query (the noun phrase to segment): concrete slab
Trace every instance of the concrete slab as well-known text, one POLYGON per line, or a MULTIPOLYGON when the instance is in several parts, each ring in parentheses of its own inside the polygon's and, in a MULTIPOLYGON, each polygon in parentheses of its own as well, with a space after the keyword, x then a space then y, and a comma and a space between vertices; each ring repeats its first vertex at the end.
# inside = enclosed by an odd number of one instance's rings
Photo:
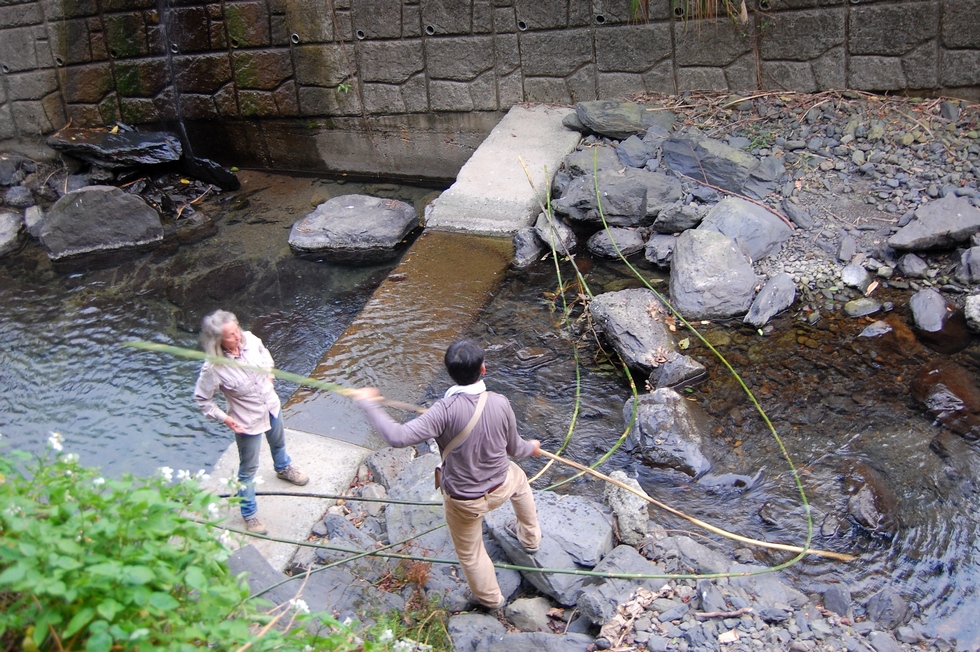
POLYGON ((435 200, 426 213, 426 229, 493 235, 509 235, 532 223, 540 212, 548 186, 563 159, 573 150, 582 135, 561 125, 563 118, 575 111, 572 107, 537 106, 513 106, 460 170, 455 183, 435 200), (528 172, 535 186, 531 187, 528 172))
MULTIPOLYGON (((354 321, 339 337, 310 376, 347 387, 376 386, 386 398, 416 404, 440 374, 444 374, 443 357, 446 346, 464 334, 497 289, 513 256, 511 239, 426 231, 412 245, 399 264, 375 292, 354 321)), ((361 411, 351 400, 334 394, 300 387, 283 407, 286 422, 295 428, 324 435, 373 449, 386 445, 373 431, 361 411)), ((394 417, 405 420, 413 414, 392 412, 394 417)), ((449 383, 448 374, 439 386, 440 394, 449 383)))
MULTIPOLYGON (((371 451, 366 448, 319 435, 286 427, 287 450, 295 465, 310 477, 309 483, 301 488, 276 478, 268 445, 263 437, 258 477, 257 491, 284 491, 315 494, 340 494, 348 488, 359 466, 371 451)), ((259 496, 257 500, 259 517, 270 531, 268 536, 296 541, 307 540, 312 526, 335 501, 331 499, 288 496, 259 496)), ((232 538, 235 548, 251 543, 277 571, 284 571, 299 546, 256 537, 234 534, 232 538)), ((206 487, 216 493, 228 493, 227 485, 222 482, 237 476, 239 461, 237 447, 233 442, 215 464, 206 487)), ((229 527, 245 529, 238 509, 231 509, 226 502, 222 508, 222 516, 229 527)))

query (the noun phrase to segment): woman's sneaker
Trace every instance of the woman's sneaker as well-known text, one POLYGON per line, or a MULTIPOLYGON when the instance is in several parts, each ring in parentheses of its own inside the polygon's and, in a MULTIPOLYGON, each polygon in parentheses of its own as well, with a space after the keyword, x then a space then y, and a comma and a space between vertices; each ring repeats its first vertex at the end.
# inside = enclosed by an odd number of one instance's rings
POLYGON ((268 530, 264 524, 256 517, 254 516, 243 519, 245 520, 246 530, 251 533, 263 535, 268 534, 268 530))
POLYGON ((302 486, 307 484, 309 479, 308 477, 293 466, 290 465, 281 471, 276 472, 276 476, 280 479, 287 481, 295 485, 302 486))

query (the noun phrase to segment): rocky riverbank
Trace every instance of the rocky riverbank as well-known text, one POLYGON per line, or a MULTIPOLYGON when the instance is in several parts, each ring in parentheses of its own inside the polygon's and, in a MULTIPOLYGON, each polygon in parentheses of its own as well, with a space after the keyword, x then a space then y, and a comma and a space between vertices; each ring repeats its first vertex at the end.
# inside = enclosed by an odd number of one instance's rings
MULTIPOLYGON (((788 307, 800 322, 817 325, 829 313, 869 322, 865 337, 878 338, 896 327, 899 309, 912 311, 913 324, 899 335, 960 349, 975 336, 954 334, 951 325, 965 308, 967 323, 978 278, 973 271, 973 213, 980 204, 980 114, 976 105, 940 100, 916 101, 852 93, 811 95, 768 93, 749 98, 690 94, 679 98, 637 97, 634 105, 606 103, 613 117, 604 128, 579 110, 574 127, 583 130, 583 145, 559 172, 553 193, 556 221, 545 216, 516 238, 518 266, 540 260, 550 244, 573 255, 586 246, 592 256, 626 256, 669 271, 672 301, 685 289, 676 269, 678 236, 707 222, 742 252, 753 275, 743 302, 732 308, 730 285, 717 298, 692 281, 692 318, 747 321, 763 335, 780 336, 769 319, 788 307), (728 196, 749 211, 733 222, 718 208, 728 196), (943 221, 939 229, 912 233, 904 227, 943 221), (600 173, 601 211, 588 172, 600 173), (770 280, 789 278, 770 295, 759 292, 770 280), (605 220, 614 235, 599 232, 605 220)), ((802 593, 784 573, 768 572, 750 546, 709 544, 666 532, 648 516, 646 501, 630 493, 608 489, 602 502, 538 491, 546 540, 538 554, 529 558, 505 532, 506 510, 487 518, 488 549, 497 561, 526 567, 499 571, 500 584, 512 601, 497 614, 474 613, 452 565, 432 564, 415 585, 378 595, 375 587, 392 562, 366 563, 325 580, 326 607, 351 617, 373 603, 399 609, 422 594, 452 614, 448 626, 456 649, 651 650, 970 650, 975 643, 934 637, 899 586, 856 597, 841 583, 802 593), (552 570, 596 571, 588 580, 552 570), (341 598, 338 587, 363 586, 341 598)), ((668 467, 691 478, 745 488, 759 477, 705 476, 709 467, 692 431, 668 432, 654 414, 690 402, 671 400, 673 388, 695 381, 704 368, 678 351, 672 329, 658 327, 654 300, 639 289, 599 294, 590 307, 594 321, 630 366, 647 373, 652 394, 640 396, 638 422, 629 443, 642 463, 668 467)), ((347 501, 313 527, 313 541, 360 551, 411 538, 426 557, 453 559, 445 531, 425 532, 440 521, 437 506, 376 505, 347 501)), ((436 455, 386 450, 376 454, 352 485, 352 495, 413 501, 437 500, 429 482, 436 455)), ((844 522, 881 534, 887 527, 886 491, 869 479, 854 484, 842 513, 826 515, 822 532, 844 522)), ((937 415, 954 432, 975 438, 974 406, 966 390, 965 410, 937 415)), ((295 559, 294 572, 338 559, 343 551, 304 551, 295 559)), ((703 281, 707 249, 692 249, 701 265, 690 277, 703 281)), ((936 393, 919 388, 924 411, 938 405, 936 393)), ((736 275, 721 267, 725 282, 736 275)))

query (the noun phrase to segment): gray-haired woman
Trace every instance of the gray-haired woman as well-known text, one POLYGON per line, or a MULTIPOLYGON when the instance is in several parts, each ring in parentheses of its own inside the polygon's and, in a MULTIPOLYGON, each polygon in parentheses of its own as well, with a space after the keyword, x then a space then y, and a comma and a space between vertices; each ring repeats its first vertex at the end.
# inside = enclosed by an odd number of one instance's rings
MULTIPOLYGON (((286 450, 280 400, 273 387, 272 375, 237 366, 206 361, 202 366, 194 391, 194 400, 207 418, 221 422, 234 431, 240 459, 238 480, 241 485, 238 495, 242 497, 241 512, 248 531, 265 535, 268 531, 257 515, 254 480, 259 464, 261 440, 259 435, 264 433, 269 444, 277 477, 297 485, 305 485, 309 478, 293 466, 286 450), (219 388, 228 403, 226 413, 213 400, 219 388)), ((248 366, 269 369, 274 367, 272 356, 258 337, 247 331, 242 331, 234 313, 218 309, 204 318, 200 337, 203 350, 207 355, 217 358, 223 357, 248 366)))

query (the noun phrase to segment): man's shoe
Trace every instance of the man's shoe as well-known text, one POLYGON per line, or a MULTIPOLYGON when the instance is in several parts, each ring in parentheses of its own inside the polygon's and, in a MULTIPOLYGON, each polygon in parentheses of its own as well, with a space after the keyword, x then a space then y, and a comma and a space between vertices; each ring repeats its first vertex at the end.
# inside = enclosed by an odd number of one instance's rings
POLYGON ((251 533, 263 535, 268 534, 268 530, 266 527, 256 516, 245 518, 246 530, 251 533))
POLYGON ((538 547, 530 548, 524 546, 520 541, 517 535, 517 520, 513 519, 508 522, 505 527, 506 532, 512 537, 517 540, 519 544, 526 554, 532 556, 537 553, 539 549, 538 547))
POLYGON ((309 479, 308 477, 293 466, 289 465, 284 470, 276 472, 276 476, 280 479, 287 481, 295 485, 302 486, 307 484, 309 479))
POLYGON ((477 602, 473 610, 480 613, 492 616, 499 619, 503 616, 503 608, 506 604, 506 597, 496 606, 490 606, 477 602))

